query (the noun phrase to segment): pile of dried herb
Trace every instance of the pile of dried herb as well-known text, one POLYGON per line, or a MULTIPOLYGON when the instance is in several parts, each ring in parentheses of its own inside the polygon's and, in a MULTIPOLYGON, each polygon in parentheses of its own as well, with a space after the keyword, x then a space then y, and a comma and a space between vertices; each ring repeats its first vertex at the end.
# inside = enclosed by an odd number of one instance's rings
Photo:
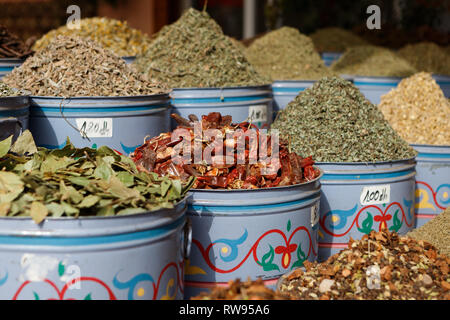
POLYGON ((119 57, 90 40, 83 39, 78 37, 69 37, 59 36, 45 48, 26 60, 21 66, 14 69, 11 73, 4 77, 3 81, 11 87, 30 91, 33 96, 41 96, 76 97, 83 96, 126 96, 147 95, 163 93, 169 90, 156 81, 150 81, 145 79, 119 57))
POLYGON ((0 25, 0 58, 17 58, 22 59, 32 54, 32 51, 29 44, 24 42, 15 35, 9 32, 4 26, 0 25))
POLYGON ((422 42, 420 43, 407 45, 398 51, 398 55, 407 61, 419 71, 423 71, 437 74, 446 75, 450 75, 450 55, 445 50, 445 49, 434 43, 428 42, 422 42))
POLYGON ((227 287, 221 287, 217 286, 212 289, 211 292, 203 292, 196 296, 191 298, 191 300, 290 300, 288 295, 278 292, 276 292, 266 287, 261 279, 253 281, 249 279, 242 283, 239 278, 233 281, 229 281, 227 287))
POLYGON ((231 116, 223 116, 217 112, 212 112, 199 121, 194 115, 190 115, 191 121, 174 114, 171 115, 178 121, 179 126, 172 132, 163 133, 147 141, 130 155, 139 169, 175 178, 188 179, 194 175, 197 179, 192 188, 199 189, 252 189, 278 187, 304 183, 317 179, 321 171, 315 167, 311 156, 303 158, 293 152, 289 151, 287 144, 280 141, 277 150, 272 149, 272 136, 266 135, 247 122, 232 124, 231 116), (207 137, 206 130, 215 131, 219 134, 214 138, 207 137), (261 141, 259 147, 255 148, 250 144, 253 139, 261 141), (265 157, 259 148, 264 144, 267 146, 267 154, 265 157), (197 159, 196 149, 201 151, 201 159, 197 159), (208 150, 214 149, 214 156, 208 150), (206 133, 199 135, 198 130, 206 133), (176 136, 181 132, 181 137, 176 136))
POLYGON ((330 27, 326 28, 319 29, 312 33, 310 36, 314 44, 317 51, 322 52, 344 52, 348 48, 355 46, 362 45, 368 45, 369 43, 365 40, 359 36, 350 31, 341 28, 335 27, 330 27))
POLYGON ((144 53, 147 49, 151 41, 147 35, 136 29, 129 27, 126 21, 121 21, 103 17, 94 17, 92 18, 86 18, 79 21, 80 28, 69 29, 66 25, 60 27, 47 33, 33 45, 33 49, 37 51, 47 47, 58 35, 67 36, 77 36, 95 41, 103 47, 112 51, 119 56, 135 56, 144 53))
POLYGON ((447 209, 439 214, 431 220, 419 228, 413 230, 406 235, 417 240, 421 240, 426 241, 430 243, 434 246, 443 254, 450 256, 450 206, 447 209))
POLYGON ((362 93, 350 82, 337 77, 322 78, 310 88, 300 93, 285 109, 280 111, 270 129, 279 129, 280 136, 290 142, 290 148, 300 155, 308 155, 312 154, 317 162, 379 162, 413 158, 417 153, 392 128, 384 118, 380 110, 366 99, 362 93))
POLYGON ((10 88, 10 87, 1 81, 0 82, 0 97, 6 97, 15 96, 19 95, 19 93, 10 88))
POLYGON ((366 46, 357 46, 348 48, 340 58, 331 65, 331 69, 337 73, 342 74, 365 76, 394 77, 406 77, 416 73, 417 70, 405 60, 389 49, 370 45, 366 46))
POLYGON ((172 208, 176 202, 183 198, 193 182, 192 178, 183 184, 178 180, 172 180, 167 177, 159 177, 155 174, 139 172, 131 159, 118 154, 104 145, 97 150, 88 148, 76 149, 68 140, 65 147, 59 150, 49 150, 42 148, 37 149, 30 132, 26 131, 11 147, 11 137, 0 143, 0 216, 14 217, 19 216, 29 216, 38 224, 47 217, 55 217, 109 216, 134 214, 152 211, 162 208, 172 208))
POLYGON ((386 94, 382 96, 379 108, 391 125, 400 135, 403 138, 410 143, 415 144, 450 145, 450 102, 444 95, 440 87, 432 77, 430 73, 421 72, 402 80, 397 87, 386 94))
POLYGON ((251 86, 260 85, 268 83, 268 79, 263 79, 248 62, 243 53, 232 41, 229 37, 225 36, 219 25, 205 12, 201 12, 191 8, 185 12, 179 20, 172 24, 164 27, 158 33, 145 54, 137 58, 134 64, 139 71, 153 78, 168 84, 172 88, 189 88, 251 86))
POLYGON ((282 27, 263 36, 257 39, 249 46, 245 52, 247 58, 259 73, 273 80, 317 80, 325 76, 330 76, 334 74, 324 63, 320 56, 316 51, 312 40, 308 37, 300 33, 297 29, 289 27, 282 27))
POLYGON ((438 254, 432 245, 423 241, 417 241, 408 237, 402 237, 385 230, 378 233, 372 231, 369 235, 365 235, 360 241, 350 241, 348 248, 332 256, 324 263, 311 263, 307 261, 304 263, 305 271, 298 269, 283 279, 280 290, 283 293, 289 294, 293 299, 312 300, 339 300, 343 299, 372 300, 407 300, 411 299, 420 300, 450 300, 450 283, 449 268, 450 258, 444 255, 438 254))

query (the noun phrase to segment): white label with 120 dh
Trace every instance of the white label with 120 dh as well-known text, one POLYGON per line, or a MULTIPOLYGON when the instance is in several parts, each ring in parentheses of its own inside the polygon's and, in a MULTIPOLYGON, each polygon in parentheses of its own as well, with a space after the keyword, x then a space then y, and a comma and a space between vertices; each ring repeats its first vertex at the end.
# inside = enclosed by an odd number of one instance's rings
POLYGON ((111 138, 113 135, 113 118, 77 118, 76 121, 77 127, 81 134, 90 138, 111 138))
POLYGON ((384 204, 386 204, 390 202, 390 185, 376 185, 372 186, 365 186, 362 191, 360 197, 360 201, 361 205, 384 204))

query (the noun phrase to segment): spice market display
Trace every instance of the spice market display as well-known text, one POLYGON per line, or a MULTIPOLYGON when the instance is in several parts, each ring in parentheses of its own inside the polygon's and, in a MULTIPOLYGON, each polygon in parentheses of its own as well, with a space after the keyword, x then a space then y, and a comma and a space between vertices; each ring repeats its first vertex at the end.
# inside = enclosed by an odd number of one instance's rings
MULTIPOLYGON (((188 300, 185 304, 208 300, 284 300, 296 309, 301 300, 450 300, 450 51, 447 17, 432 6, 419 13, 418 7, 383 9, 382 29, 370 29, 368 21, 351 8, 309 3, 301 13, 288 1, 256 2, 253 11, 241 1, 224 11, 223 7, 234 1, 196 1, 189 9, 179 1, 160 2, 128 0, 83 2, 47 12, 32 12, 30 1, 0 2, 0 300, 188 300), (83 273, 72 278, 74 266, 83 273)), ((53 0, 33 7, 51 8, 53 0)))

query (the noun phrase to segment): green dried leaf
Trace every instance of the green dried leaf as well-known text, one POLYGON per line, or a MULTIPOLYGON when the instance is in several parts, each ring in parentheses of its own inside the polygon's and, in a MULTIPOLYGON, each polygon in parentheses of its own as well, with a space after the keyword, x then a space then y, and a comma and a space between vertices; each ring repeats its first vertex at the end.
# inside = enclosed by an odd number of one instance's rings
POLYGON ((24 184, 18 175, 12 172, 0 171, 0 203, 6 202, 10 202, 17 198, 21 194, 24 189, 24 184))
POLYGON ((39 202, 36 201, 31 204, 30 213, 31 218, 35 221, 36 224, 38 224, 42 222, 47 216, 48 214, 48 210, 46 206, 40 202, 39 202))
POLYGON ((17 139, 15 143, 12 146, 10 151, 20 155, 30 154, 34 154, 37 150, 34 140, 30 131, 29 130, 25 130, 17 139))
POLYGON ((83 199, 81 203, 79 203, 78 207, 81 208, 89 208, 95 205, 100 199, 100 197, 93 195, 89 195, 83 199))
POLYGON ((12 135, 6 139, 2 141, 0 141, 0 158, 4 157, 7 154, 11 147, 12 139, 13 136, 12 135))

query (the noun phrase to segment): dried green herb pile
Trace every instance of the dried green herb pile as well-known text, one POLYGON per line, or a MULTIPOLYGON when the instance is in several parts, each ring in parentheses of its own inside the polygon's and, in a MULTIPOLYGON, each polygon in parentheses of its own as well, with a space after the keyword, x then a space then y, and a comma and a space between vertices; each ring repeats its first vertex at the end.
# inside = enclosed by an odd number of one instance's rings
POLYGON ((32 51, 28 42, 24 42, 15 35, 9 32, 5 26, 0 25, 0 58, 17 58, 22 59, 32 54, 32 51))
POLYGON ((19 93, 11 89, 8 85, 4 83, 0 80, 0 97, 6 97, 15 96, 19 95, 19 93))
POLYGON ((407 45, 398 51, 398 55, 407 61, 419 71, 431 72, 432 73, 444 75, 450 75, 450 55, 445 49, 434 43, 430 42, 422 42, 420 43, 407 45))
POLYGON ((162 208, 172 208, 176 202, 182 199, 194 181, 189 179, 184 185, 178 180, 172 180, 166 177, 159 177, 155 174, 139 172, 131 159, 118 154, 104 145, 97 150, 88 148, 76 149, 68 140, 65 148, 58 150, 36 149, 31 133, 27 130, 11 147, 11 137, 0 143, 0 216, 30 216, 38 224, 47 217, 55 217, 68 216, 72 217, 91 216, 108 216, 134 214, 156 210, 162 208))
POLYGON ((428 242, 435 246, 441 253, 450 256, 450 206, 447 209, 419 228, 413 230, 406 235, 417 240, 423 240, 428 242))
POLYGON ((230 38, 224 35, 219 25, 205 12, 201 12, 191 8, 185 12, 179 20, 172 24, 164 27, 160 30, 150 45, 146 53, 138 57, 134 63, 137 69, 151 78, 157 79, 167 84, 172 88, 190 88, 248 86, 260 85, 269 83, 269 80, 262 78, 249 63, 240 49, 234 44, 230 38))
POLYGON ((317 51, 322 52, 344 52, 347 48, 360 45, 368 45, 369 43, 365 40, 352 32, 341 28, 335 27, 317 29, 314 33, 310 34, 310 36, 314 44, 317 51))
POLYGON ((255 280, 253 281, 249 279, 243 282, 238 279, 229 281, 227 287, 221 287, 217 286, 212 289, 211 292, 203 292, 196 296, 191 298, 191 300, 289 300, 289 295, 275 291, 265 286, 264 282, 260 279, 255 280))
POLYGON ((315 161, 320 162, 379 162, 413 158, 417 153, 392 128, 384 118, 380 110, 366 99, 362 93, 350 82, 337 77, 327 77, 317 82, 310 88, 300 93, 285 109, 280 111, 271 128, 280 130, 280 136, 290 142, 290 146, 294 152, 300 155, 314 154, 315 161))
POLYGON ((416 73, 417 70, 407 61, 389 49, 370 45, 366 46, 357 46, 348 48, 340 58, 331 65, 332 70, 339 74, 343 74, 365 76, 396 77, 406 77, 416 73))
POLYGON ((313 42, 309 37, 302 34, 295 28, 287 27, 282 27, 263 36, 257 39, 249 46, 245 52, 247 58, 260 74, 274 80, 317 80, 325 76, 332 76, 334 73, 325 65, 320 56, 316 51, 313 42))
POLYGON ((159 82, 147 80, 124 62, 121 58, 115 55, 110 51, 102 48, 95 42, 77 37, 70 37, 58 36, 52 43, 25 61, 21 66, 16 68, 9 74, 1 79, 11 87, 30 91, 32 95, 41 96, 75 97, 84 96, 128 96, 157 94, 169 91, 159 82))
POLYGON ((74 28, 70 29, 65 25, 51 31, 46 34, 33 45, 33 49, 37 51, 47 47, 58 36, 77 36, 95 41, 103 47, 112 51, 119 56, 133 56, 144 53, 152 40, 147 35, 136 29, 129 27, 126 21, 121 21, 103 17, 94 17, 79 20, 79 29, 74 28))
POLYGON ((312 300, 348 300, 352 299, 363 300, 407 300, 411 299, 422 300, 441 299, 450 300, 450 285, 449 268, 450 258, 444 255, 439 255, 431 244, 406 237, 400 237, 395 233, 384 231, 375 234, 373 230, 369 235, 365 235, 360 241, 350 241, 348 248, 332 256, 324 263, 311 263, 306 261, 304 265, 305 271, 298 269, 288 276, 283 276, 280 291, 291 295, 293 299, 312 300))
POLYGON ((430 73, 421 72, 402 80, 397 87, 381 97, 379 108, 394 129, 408 142, 414 144, 450 145, 450 102, 444 95, 440 87, 432 77, 430 73))

